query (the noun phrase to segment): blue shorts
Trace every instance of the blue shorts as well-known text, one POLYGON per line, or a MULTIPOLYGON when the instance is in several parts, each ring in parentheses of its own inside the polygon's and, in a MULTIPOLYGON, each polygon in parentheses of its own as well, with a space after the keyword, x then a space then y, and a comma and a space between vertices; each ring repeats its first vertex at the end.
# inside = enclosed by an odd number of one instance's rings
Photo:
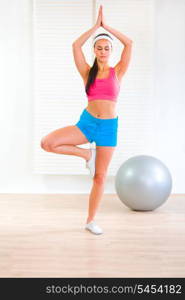
POLYGON ((79 121, 75 124, 83 133, 89 141, 90 143, 95 142, 97 146, 116 146, 117 144, 118 119, 118 115, 116 118, 103 119, 95 117, 91 114, 85 109, 84 109, 80 116, 80 117, 79 121))

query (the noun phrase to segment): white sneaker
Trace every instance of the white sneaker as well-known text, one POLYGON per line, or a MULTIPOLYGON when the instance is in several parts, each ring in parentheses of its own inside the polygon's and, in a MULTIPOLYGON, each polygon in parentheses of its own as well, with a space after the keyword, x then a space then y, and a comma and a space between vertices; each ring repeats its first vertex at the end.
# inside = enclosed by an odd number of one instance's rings
POLYGON ((89 222, 89 223, 85 225, 85 229, 90 231, 95 234, 102 234, 103 232, 101 228, 94 222, 96 221, 93 221, 89 222))
POLYGON ((91 149, 91 154, 92 154, 90 159, 87 161, 86 162, 86 168, 88 168, 92 177, 94 177, 95 171, 95 161, 96 153, 96 149, 92 148, 91 149))

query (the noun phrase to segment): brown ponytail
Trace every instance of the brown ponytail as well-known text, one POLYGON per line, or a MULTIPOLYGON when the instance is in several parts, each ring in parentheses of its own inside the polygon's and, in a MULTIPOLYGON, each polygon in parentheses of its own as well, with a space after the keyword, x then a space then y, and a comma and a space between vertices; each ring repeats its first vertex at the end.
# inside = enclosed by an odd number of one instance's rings
POLYGON ((93 65, 90 69, 88 76, 88 78, 85 89, 87 94, 88 94, 88 90, 91 84, 93 84, 94 81, 98 72, 98 69, 97 58, 95 58, 93 65))

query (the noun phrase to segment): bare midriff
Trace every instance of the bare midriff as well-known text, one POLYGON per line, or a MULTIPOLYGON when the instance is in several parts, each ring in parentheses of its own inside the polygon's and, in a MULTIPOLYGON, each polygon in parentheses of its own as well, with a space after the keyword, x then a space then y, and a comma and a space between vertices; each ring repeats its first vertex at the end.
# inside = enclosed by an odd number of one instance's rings
POLYGON ((101 99, 97 99, 97 100, 90 101, 89 100, 88 105, 86 108, 87 111, 95 117, 98 118, 106 119, 109 118, 113 118, 117 117, 116 108, 116 102, 114 102, 110 100, 101 99))
MULTIPOLYGON (((86 110, 95 117, 98 118, 106 119, 109 118, 115 118, 117 117, 116 106, 116 101, 102 99, 98 99, 94 100, 93 98, 93 101, 88 101, 88 106, 87 104, 86 110)), ((98 72, 97 77, 98 79, 102 79, 107 77, 110 70, 109 68, 108 71, 104 72, 103 71, 101 75, 100 72, 98 72)), ((84 85, 86 85, 86 82, 87 78, 85 78, 84 81, 84 85)))

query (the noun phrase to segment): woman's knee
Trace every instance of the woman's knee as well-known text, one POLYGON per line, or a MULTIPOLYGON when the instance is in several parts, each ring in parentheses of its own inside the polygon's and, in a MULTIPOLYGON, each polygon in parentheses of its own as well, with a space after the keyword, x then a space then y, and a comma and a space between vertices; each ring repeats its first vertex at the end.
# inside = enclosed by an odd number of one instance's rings
POLYGON ((41 148, 48 152, 51 152, 52 151, 52 147, 51 142, 50 144, 48 138, 47 140, 47 135, 45 138, 44 136, 41 140, 40 144, 41 148))
POLYGON ((106 175, 106 173, 100 173, 102 174, 98 173, 95 173, 94 178, 93 179, 95 183, 96 181, 96 183, 101 185, 105 183, 106 175))

